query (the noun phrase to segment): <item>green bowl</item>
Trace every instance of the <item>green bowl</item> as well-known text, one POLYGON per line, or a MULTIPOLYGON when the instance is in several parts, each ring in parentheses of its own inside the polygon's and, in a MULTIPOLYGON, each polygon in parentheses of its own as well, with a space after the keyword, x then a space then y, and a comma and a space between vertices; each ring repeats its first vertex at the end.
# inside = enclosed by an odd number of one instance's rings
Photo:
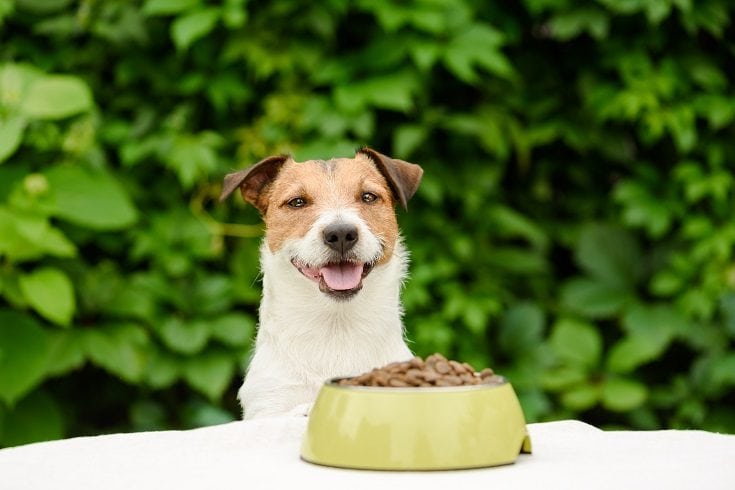
POLYGON ((531 453, 531 444, 522 410, 511 384, 503 379, 502 384, 452 387, 400 388, 339 386, 334 379, 328 382, 321 388, 310 415, 301 450, 301 457, 306 461, 322 465, 350 468, 384 470, 442 470, 486 467, 514 463, 520 452, 531 453))

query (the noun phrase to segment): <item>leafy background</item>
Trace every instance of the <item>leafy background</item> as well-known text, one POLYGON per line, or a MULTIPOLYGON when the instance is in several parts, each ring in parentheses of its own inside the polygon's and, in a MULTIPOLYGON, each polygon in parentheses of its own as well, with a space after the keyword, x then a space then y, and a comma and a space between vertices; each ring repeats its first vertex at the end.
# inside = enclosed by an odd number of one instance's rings
POLYGON ((362 143, 425 167, 425 180, 401 223, 414 258, 404 296, 408 334, 418 355, 437 351, 510 376, 530 422, 574 417, 600 426, 641 429, 695 428, 735 433, 735 182, 735 33, 733 4, 726 0, 525 0, 518 2, 422 0, 407 1, 191 0, 0 0, 0 447, 69 436, 125 431, 193 427, 232 420, 239 415, 235 396, 255 330, 259 293, 257 249, 262 231, 256 211, 236 202, 215 203, 223 174, 272 154, 291 151, 297 158, 349 156, 362 143))

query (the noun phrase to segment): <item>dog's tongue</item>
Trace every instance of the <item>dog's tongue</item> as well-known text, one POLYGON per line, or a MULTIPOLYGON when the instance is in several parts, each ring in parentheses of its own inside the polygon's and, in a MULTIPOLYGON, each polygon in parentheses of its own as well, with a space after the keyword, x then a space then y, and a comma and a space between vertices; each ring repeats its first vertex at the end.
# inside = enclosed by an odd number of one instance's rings
POLYGON ((334 290, 347 290, 355 288, 360 284, 363 270, 363 264, 345 263, 339 264, 332 264, 322 267, 319 271, 327 286, 334 290))

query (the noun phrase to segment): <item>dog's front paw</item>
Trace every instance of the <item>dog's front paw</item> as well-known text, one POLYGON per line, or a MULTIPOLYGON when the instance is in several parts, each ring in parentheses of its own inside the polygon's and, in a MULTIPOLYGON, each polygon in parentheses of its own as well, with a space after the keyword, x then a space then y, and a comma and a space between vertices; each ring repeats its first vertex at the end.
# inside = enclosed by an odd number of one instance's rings
POLYGON ((288 415, 295 416, 308 416, 312 407, 313 403, 303 403, 298 405, 288 412, 288 415))

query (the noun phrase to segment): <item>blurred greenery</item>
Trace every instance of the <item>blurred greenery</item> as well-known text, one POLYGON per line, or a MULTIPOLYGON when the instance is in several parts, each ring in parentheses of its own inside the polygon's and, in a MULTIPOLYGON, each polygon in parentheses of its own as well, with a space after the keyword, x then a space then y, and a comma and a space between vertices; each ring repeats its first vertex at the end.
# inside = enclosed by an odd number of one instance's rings
POLYGON ((216 204, 222 175, 272 154, 291 151, 297 158, 349 156, 362 143, 425 167, 425 180, 401 222, 412 255, 411 278, 404 291, 408 334, 418 355, 438 352, 504 373, 513 381, 530 422, 574 417, 606 428, 697 428, 735 433, 735 182, 735 48, 734 5, 727 0, 531 0, 496 2, 473 0, 352 1, 246 0, 0 0, 0 446, 104 432, 196 427, 235 419, 239 412, 235 398, 255 330, 259 292, 257 250, 262 231, 256 211, 234 201, 216 204))

